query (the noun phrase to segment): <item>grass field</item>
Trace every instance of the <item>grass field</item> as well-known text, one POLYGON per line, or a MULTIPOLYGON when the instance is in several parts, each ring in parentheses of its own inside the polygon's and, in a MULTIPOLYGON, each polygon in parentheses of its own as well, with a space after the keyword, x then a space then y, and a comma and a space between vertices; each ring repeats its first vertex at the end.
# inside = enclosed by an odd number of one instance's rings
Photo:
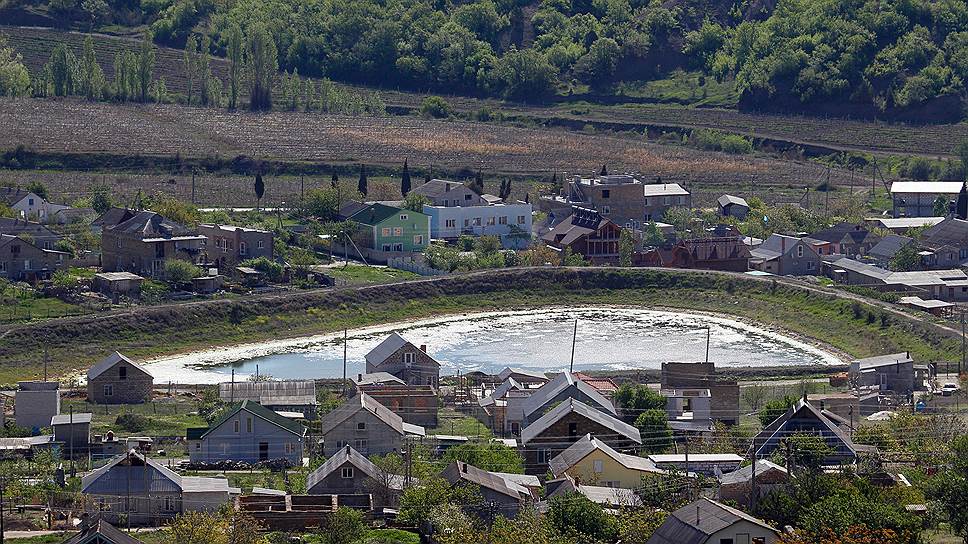
MULTIPOLYGON (((62 403, 62 413, 67 413, 72 407, 76 413, 89 412, 93 414, 91 432, 95 434, 103 434, 110 430, 121 436, 183 437, 187 427, 207 427, 206 421, 197 414, 197 405, 194 400, 180 397, 174 399, 156 400, 150 403, 138 405, 101 405, 91 404, 83 400, 65 398, 62 403), (141 429, 125 429, 117 424, 118 416, 122 414, 137 414, 146 417, 147 426, 141 429)), ((184 446, 174 449, 172 443, 159 446, 164 448, 169 456, 184 455, 184 446)))
POLYGON ((352 263, 345 267, 337 266, 327 269, 327 274, 339 280, 345 281, 347 285, 357 285, 374 284, 408 280, 419 278, 417 274, 411 272, 385 267, 376 267, 353 264, 352 263))

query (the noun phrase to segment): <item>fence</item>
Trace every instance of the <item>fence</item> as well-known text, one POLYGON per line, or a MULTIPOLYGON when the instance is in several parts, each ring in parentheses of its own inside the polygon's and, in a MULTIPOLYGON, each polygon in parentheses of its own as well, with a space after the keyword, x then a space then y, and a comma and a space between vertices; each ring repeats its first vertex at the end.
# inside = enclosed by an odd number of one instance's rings
POLYGON ((419 263, 411 259, 403 258, 392 258, 387 261, 389 267, 401 270, 408 271, 424 276, 448 275, 448 272, 430 267, 419 263))

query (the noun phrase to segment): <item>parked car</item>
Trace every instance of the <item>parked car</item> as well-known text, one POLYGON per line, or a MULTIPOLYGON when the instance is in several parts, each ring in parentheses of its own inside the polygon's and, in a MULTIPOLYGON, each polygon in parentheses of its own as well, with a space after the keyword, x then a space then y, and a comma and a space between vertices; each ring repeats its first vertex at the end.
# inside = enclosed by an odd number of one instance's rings
POLYGON ((954 383, 945 383, 942 387, 940 391, 942 396, 950 396, 961 389, 959 385, 954 383))

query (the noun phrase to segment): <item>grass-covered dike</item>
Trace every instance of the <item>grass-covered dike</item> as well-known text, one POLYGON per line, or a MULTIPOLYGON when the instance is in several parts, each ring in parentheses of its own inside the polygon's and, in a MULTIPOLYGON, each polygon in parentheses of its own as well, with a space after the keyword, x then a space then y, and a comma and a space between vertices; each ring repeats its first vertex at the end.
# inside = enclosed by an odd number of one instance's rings
POLYGON ((104 315, 59 319, 0 328, 0 384, 42 374, 44 347, 48 350, 52 375, 83 369, 114 349, 141 358, 223 345, 313 334, 449 314, 555 306, 597 304, 713 312, 739 317, 813 340, 855 357, 895 351, 909 351, 920 361, 956 360, 960 355, 960 339, 955 332, 909 314, 891 312, 883 303, 783 281, 715 272, 618 268, 538 268, 488 271, 379 285, 318 290, 135 309, 104 315))

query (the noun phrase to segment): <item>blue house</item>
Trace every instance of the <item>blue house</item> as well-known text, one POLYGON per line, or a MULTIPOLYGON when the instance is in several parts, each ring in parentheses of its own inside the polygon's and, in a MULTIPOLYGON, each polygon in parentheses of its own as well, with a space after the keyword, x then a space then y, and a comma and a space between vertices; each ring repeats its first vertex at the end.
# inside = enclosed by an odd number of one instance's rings
POLYGON ((207 429, 188 429, 187 434, 190 460, 194 462, 213 462, 228 460, 252 463, 285 459, 292 465, 301 466, 307 429, 298 423, 253 401, 246 400, 239 404, 207 429))

